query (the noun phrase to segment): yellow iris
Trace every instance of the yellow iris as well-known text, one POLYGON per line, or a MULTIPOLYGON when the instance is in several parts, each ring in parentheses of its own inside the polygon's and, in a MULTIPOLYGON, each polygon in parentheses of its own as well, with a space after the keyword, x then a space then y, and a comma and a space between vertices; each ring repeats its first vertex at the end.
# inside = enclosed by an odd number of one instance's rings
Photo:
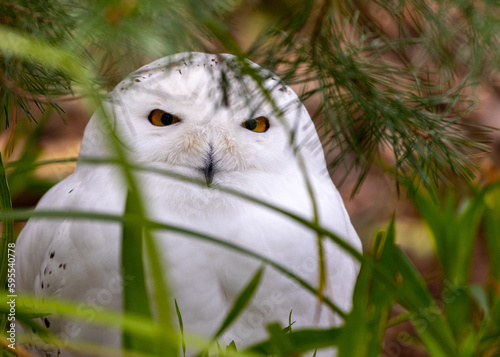
POLYGON ((247 129, 256 132, 264 132, 268 130, 269 128, 269 122, 267 118, 261 116, 257 118, 253 119, 246 120, 246 121, 242 123, 242 126, 247 129))
POLYGON ((174 124, 180 121, 180 120, 181 119, 176 116, 162 110, 156 109, 149 114, 148 118, 153 125, 158 126, 166 126, 174 124))

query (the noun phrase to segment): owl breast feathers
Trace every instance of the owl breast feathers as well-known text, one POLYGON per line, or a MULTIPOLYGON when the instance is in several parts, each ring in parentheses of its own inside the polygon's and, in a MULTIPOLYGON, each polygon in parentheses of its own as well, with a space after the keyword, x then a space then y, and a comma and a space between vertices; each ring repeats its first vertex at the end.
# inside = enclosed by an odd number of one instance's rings
MULTIPOLYGON (((339 194, 327 173, 324 155, 313 122, 295 93, 274 74, 248 61, 241 61, 230 55, 214 55, 199 53, 184 53, 160 59, 139 69, 117 85, 91 119, 86 128, 75 172, 46 193, 36 209, 87 211, 122 215, 129 186, 119 165, 91 163, 84 158, 114 158, 116 154, 111 138, 114 134, 130 161, 147 169, 133 172, 149 219, 199 232, 252 251, 283 266, 313 286, 318 287, 318 249, 316 232, 282 213, 227 191, 237 191, 311 221, 316 213, 320 225, 336 234, 358 250, 362 247, 339 194), (167 170, 172 175, 160 174, 157 170, 167 170)), ((16 250, 18 265, 17 281, 21 290, 39 297, 54 296, 78 302, 84 318, 75 321, 49 316, 40 321, 62 340, 76 340, 120 347, 122 332, 92 324, 94 317, 102 309, 122 309, 123 285, 127 278, 121 276, 121 248, 122 226, 115 222, 84 220, 31 218, 20 234, 16 250)), ((182 315, 185 331, 212 337, 238 295, 262 264, 259 260, 212 243, 171 231, 154 231, 154 237, 172 295, 171 308, 175 297, 182 315)), ((268 265, 250 304, 219 340, 221 345, 234 340, 237 346, 244 347, 265 338, 267 323, 279 322, 286 327, 291 310, 295 328, 334 326, 342 321, 327 307, 319 304, 317 297, 268 265)), ((359 267, 355 260, 328 239, 323 239, 327 279, 324 294, 345 312, 350 310, 353 290, 359 267)), ((60 346, 43 347, 32 345, 32 350, 41 354, 59 350, 62 356, 73 356, 72 352, 60 346)))

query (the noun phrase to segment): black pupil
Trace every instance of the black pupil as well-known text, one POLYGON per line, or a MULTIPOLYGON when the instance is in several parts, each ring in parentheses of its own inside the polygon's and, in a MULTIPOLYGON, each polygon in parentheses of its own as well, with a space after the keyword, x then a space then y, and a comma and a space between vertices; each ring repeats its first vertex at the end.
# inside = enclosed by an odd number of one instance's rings
POLYGON ((245 128, 249 129, 250 130, 254 130, 257 126, 257 120, 255 119, 250 119, 245 122, 245 128))
POLYGON ((169 113, 164 113, 163 115, 162 113, 161 120, 162 124, 167 125, 173 124, 172 123, 174 119, 173 116, 169 113))

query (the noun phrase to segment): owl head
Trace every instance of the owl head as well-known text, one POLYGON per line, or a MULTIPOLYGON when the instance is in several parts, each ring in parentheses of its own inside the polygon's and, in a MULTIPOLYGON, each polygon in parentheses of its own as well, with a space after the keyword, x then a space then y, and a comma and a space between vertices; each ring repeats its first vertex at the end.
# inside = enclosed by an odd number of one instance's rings
POLYGON ((114 131, 134 161, 141 163, 155 164, 190 176, 205 179, 208 185, 226 180, 230 177, 250 172, 259 173, 281 173, 297 163, 296 156, 299 151, 307 164, 321 170, 325 168, 324 158, 315 128, 305 108, 291 88, 284 84, 279 77, 249 61, 242 61, 229 54, 216 55, 201 53, 182 53, 157 60, 137 70, 119 84, 108 96, 102 109, 96 112, 87 127, 82 144, 80 156, 101 157, 112 150, 106 144, 106 130, 114 131), (103 112, 109 119, 110 126, 103 125, 103 112))

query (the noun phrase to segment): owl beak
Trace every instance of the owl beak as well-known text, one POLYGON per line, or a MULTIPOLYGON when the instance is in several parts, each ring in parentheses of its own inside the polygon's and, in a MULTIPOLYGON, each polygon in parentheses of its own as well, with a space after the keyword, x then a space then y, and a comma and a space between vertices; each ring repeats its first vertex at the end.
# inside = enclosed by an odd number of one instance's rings
POLYGON ((211 161, 205 166, 204 170, 204 174, 206 179, 207 186, 208 188, 211 184, 213 180, 215 171, 213 162, 211 161))
POLYGON ((215 164, 213 154, 213 147, 214 146, 210 145, 210 149, 208 155, 205 167, 204 166, 203 170, 208 188, 210 186, 213 180, 215 172, 215 164))

